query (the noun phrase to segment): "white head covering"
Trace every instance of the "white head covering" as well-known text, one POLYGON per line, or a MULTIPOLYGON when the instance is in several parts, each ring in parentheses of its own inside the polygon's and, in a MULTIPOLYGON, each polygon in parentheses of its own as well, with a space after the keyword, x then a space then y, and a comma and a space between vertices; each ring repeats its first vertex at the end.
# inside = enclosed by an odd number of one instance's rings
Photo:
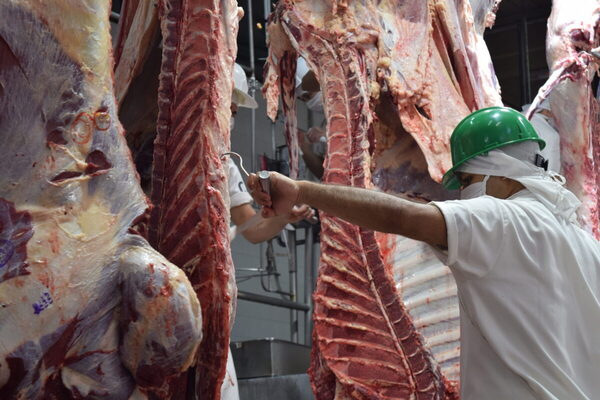
POLYGON ((549 160, 549 169, 555 172, 559 172, 561 168, 560 139, 560 135, 554 125, 552 118, 540 113, 535 113, 532 117, 530 121, 538 134, 546 143, 546 147, 540 151, 540 154, 549 160))
POLYGON ((555 172, 548 172, 535 165, 536 154, 539 154, 539 145, 531 140, 509 145, 491 151, 486 155, 480 155, 468 161, 457 169, 457 171, 475 174, 506 177, 519 182, 535 195, 539 201, 544 204, 554 215, 576 223, 575 211, 582 204, 573 193, 564 188, 565 178, 555 172))
MULTIPOLYGON (((306 62, 303 57, 298 57, 297 62, 295 78, 296 88, 297 92, 298 90, 302 91, 301 87, 302 80, 304 77, 310 70, 306 62)), ((301 93, 297 95, 301 95, 303 93, 301 93)))
MULTIPOLYGON (((546 143, 546 147, 540 151, 540 154, 549 160, 549 169, 555 172, 559 172, 561 167, 560 142, 560 138, 554 119, 541 111, 546 111, 552 115, 552 112, 550 102, 548 97, 540 102, 535 113, 531 116, 530 121, 538 134, 546 143)), ((527 104, 522 107, 522 114, 525 116, 531 105, 532 104, 527 104)))
POLYGON ((246 75, 243 69, 239 64, 235 63, 233 71, 233 79, 234 85, 232 97, 232 102, 236 104, 238 107, 242 107, 254 109, 258 108, 258 105, 255 99, 248 94, 248 84, 247 80, 246 75))
MULTIPOLYGON (((550 102, 548 98, 546 98, 541 101, 538 105, 536 111, 537 112, 544 110, 552 112, 550 102)), ((523 115, 524 114, 528 111, 531 105, 531 103, 522 106, 523 115)))

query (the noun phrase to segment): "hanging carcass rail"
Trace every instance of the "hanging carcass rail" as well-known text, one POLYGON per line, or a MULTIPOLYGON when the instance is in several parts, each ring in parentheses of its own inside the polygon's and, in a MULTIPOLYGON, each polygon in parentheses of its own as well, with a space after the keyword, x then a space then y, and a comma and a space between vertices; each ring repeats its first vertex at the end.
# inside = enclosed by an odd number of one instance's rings
POLYGON ((91 398, 100 399, 163 398, 172 378, 189 368, 201 340, 200 306, 190 283, 181 270, 152 249, 143 238, 128 233, 129 226, 148 206, 136 175, 117 115, 113 90, 109 22, 110 2, 103 0, 65 0, 50 2, 8 0, 0 3, 0 156, 0 367, 0 399, 46 399, 91 398))
MULTIPOLYGON (((473 1, 475 20, 469 1, 350 1, 279 1, 268 28, 270 49, 264 91, 271 119, 276 116, 279 94, 283 97, 288 142, 295 143, 294 66, 297 55, 304 57, 320 82, 327 121, 328 148, 325 163, 324 182, 362 187, 377 187, 384 191, 425 199, 441 199, 451 197, 436 183, 450 165, 449 138, 454 126, 471 111, 488 106, 502 105, 489 54, 481 36, 485 27, 493 22, 498 1, 473 1)), ((321 240, 321 263, 315 296, 313 356, 310 372, 316 399, 376 398, 381 399, 436 399, 457 397, 459 338, 458 309, 455 284, 448 269, 439 263, 427 248, 409 240, 369 232, 323 214, 321 240)))
POLYGON ((159 15, 162 34, 162 63, 158 96, 159 111, 153 161, 152 192, 151 199, 154 207, 149 218, 148 240, 171 261, 180 266, 188 276, 200 300, 203 318, 203 340, 198 351, 195 368, 196 376, 196 395, 201 398, 218 400, 225 373, 231 327, 234 317, 236 294, 235 276, 230 252, 229 231, 229 199, 227 179, 222 157, 230 148, 229 128, 231 97, 233 86, 233 66, 237 51, 236 40, 239 20, 244 15, 235 0, 163 0, 160 4, 159 15))
POLYGON ((576 8, 566 0, 554 0, 551 15, 548 22, 547 51, 547 59, 551 73, 550 79, 540 90, 528 112, 530 118, 538 104, 544 99, 549 97, 554 122, 560 135, 561 159, 561 170, 567 181, 567 186, 583 203, 578 212, 578 219, 581 225, 600 239, 600 169, 600 129, 598 100, 593 92, 592 81, 597 73, 600 59, 600 3, 596 0, 585 0, 578 3, 576 8))

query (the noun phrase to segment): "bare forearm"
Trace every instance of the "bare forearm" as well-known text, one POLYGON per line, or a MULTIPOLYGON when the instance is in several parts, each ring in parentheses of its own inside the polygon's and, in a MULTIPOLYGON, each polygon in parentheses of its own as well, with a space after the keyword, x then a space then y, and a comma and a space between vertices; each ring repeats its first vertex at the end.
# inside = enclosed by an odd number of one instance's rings
POLYGON ((254 226, 241 233, 245 239, 254 244, 260 243, 270 239, 277 235, 285 226, 287 223, 287 218, 280 216, 267 219, 263 218, 254 226))
POLYGON ((285 215, 296 204, 306 204, 332 215, 336 216, 356 225, 383 232, 398 234, 434 245, 443 247, 447 245, 447 232, 444 217, 439 209, 433 205, 417 203, 375 191, 351 187, 318 184, 305 181, 295 181, 275 172, 270 172, 270 193, 264 192, 261 188, 258 178, 254 173, 250 175, 248 182, 255 200, 264 207, 262 211, 263 216, 285 215))
POLYGON ((298 201, 303 202, 329 214, 343 219, 356 225, 383 232, 395 232, 395 222, 400 216, 402 206, 398 205, 394 197, 376 192, 359 188, 333 185, 323 185, 302 181, 298 183, 300 187, 298 201))
POLYGON ((258 216, 250 204, 248 203, 230 209, 231 215, 231 220, 237 227, 242 229, 241 234, 245 239, 254 244, 262 242, 271 238, 277 234, 287 223, 287 218, 282 216, 266 219, 258 216), (259 220, 255 222, 253 218, 259 218, 259 220), (252 225, 246 228, 244 228, 248 224, 252 225))
POLYGON ((318 184, 310 182, 302 181, 298 183, 298 202, 305 203, 320 210, 359 226, 382 232, 398 234, 437 245, 445 245, 447 240, 443 217, 437 208, 430 205, 413 202, 383 193, 365 189, 343 186, 318 184))

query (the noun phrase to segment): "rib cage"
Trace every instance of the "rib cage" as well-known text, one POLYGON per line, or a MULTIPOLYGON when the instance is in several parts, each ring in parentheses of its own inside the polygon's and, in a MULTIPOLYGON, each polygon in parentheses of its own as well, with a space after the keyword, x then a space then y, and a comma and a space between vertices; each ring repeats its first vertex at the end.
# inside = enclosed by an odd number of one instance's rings
POLYGON ((228 16, 221 7, 225 2, 218 0, 162 0, 159 12, 163 37, 163 54, 158 101, 159 107, 153 166, 152 199, 155 207, 152 211, 149 229, 149 240, 168 258, 182 267, 190 279, 202 306, 203 324, 203 340, 198 351, 196 368, 197 382, 196 392, 200 398, 218 399, 225 372, 230 331, 236 292, 228 232, 229 228, 229 203, 227 183, 221 155, 229 150, 229 127, 233 62, 237 50, 235 39, 241 14, 234 1, 227 1, 228 16))
POLYGON ((395 282, 403 303, 410 315, 416 329, 422 334, 424 342, 436 359, 445 378, 452 382, 459 382, 460 329, 458 304, 456 300, 457 291, 456 285, 449 269, 439 261, 429 246, 403 237, 388 235, 379 235, 378 240, 384 254, 385 264, 393 266, 393 274, 395 282))
MULTIPOLYGON (((399 299, 395 286, 382 261, 374 234, 324 214, 322 236, 322 257, 317 288, 315 294, 315 348, 311 371, 314 392, 318 399, 329 398, 336 390, 353 398, 409 398, 412 394, 422 399, 439 399, 445 397, 445 387, 433 358, 424 347, 399 299), (344 388, 332 389, 328 371, 332 372, 344 388), (321 370, 324 361, 326 371, 321 370)), ((333 51, 330 46, 308 32, 300 30, 288 34, 298 42, 316 44, 302 54, 309 64, 314 65, 319 61, 319 80, 324 94, 329 148, 326 164, 325 182, 362 187, 370 187, 370 172, 368 166, 367 134, 371 121, 367 89, 364 85, 364 70, 357 69, 359 55, 355 49, 341 46, 333 51), (348 108, 357 112, 349 113, 348 108)), ((285 21, 284 28, 302 26, 297 20, 293 25, 285 21)))

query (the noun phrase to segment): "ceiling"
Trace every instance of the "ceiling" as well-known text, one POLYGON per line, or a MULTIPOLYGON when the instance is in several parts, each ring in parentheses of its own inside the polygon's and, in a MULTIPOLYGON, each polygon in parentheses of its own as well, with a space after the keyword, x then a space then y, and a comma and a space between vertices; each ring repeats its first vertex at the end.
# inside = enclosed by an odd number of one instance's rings
POLYGON ((517 108, 531 101, 548 77, 548 70, 545 52, 546 30, 547 19, 550 14, 552 4, 551 0, 503 0, 500 4, 495 25, 491 30, 487 30, 484 37, 486 41, 502 91, 503 102, 512 107, 517 108))
POLYGON ((552 0, 503 0, 501 1, 497 16, 497 21, 502 22, 502 19, 517 17, 524 15, 528 15, 543 14, 551 8, 552 0))

